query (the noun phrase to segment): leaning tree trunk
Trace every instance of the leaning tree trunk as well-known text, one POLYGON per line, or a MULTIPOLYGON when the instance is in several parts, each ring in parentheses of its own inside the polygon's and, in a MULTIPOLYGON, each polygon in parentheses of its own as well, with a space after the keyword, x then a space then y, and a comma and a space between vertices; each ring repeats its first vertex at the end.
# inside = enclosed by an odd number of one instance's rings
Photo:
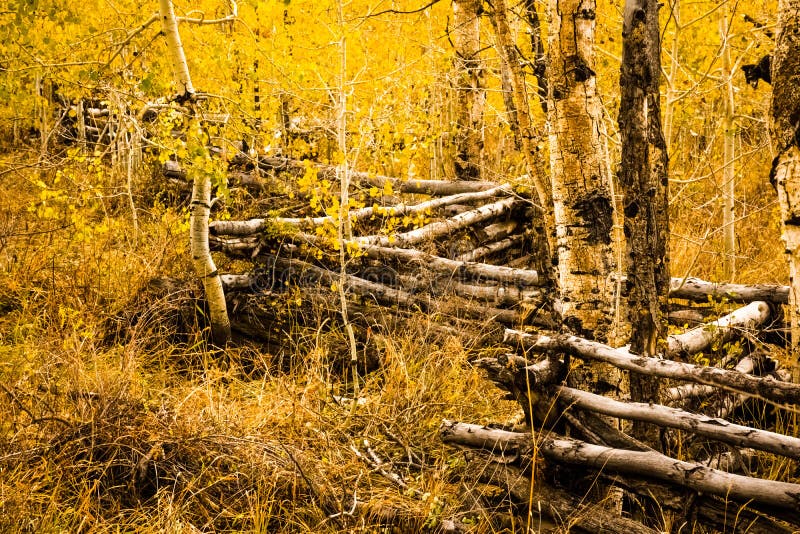
MULTIPOLYGON (((212 337, 215 344, 222 346, 230 339, 231 331, 223 288, 220 278, 209 249, 208 238, 208 222, 211 204, 211 183, 209 174, 198 169, 194 174, 194 181, 190 212, 190 229, 191 251, 196 273, 202 279, 209 309, 212 337)), ((176 85, 183 90, 183 96, 191 98, 195 92, 178 30, 177 21, 171 0, 160 0, 159 5, 162 22, 162 30, 166 38, 173 68, 176 85)))
POLYGON ((480 23, 480 15, 482 11, 482 0, 453 0, 453 19, 454 29, 453 33, 455 50, 456 128, 454 143, 456 152, 454 164, 456 179, 461 180, 480 180, 483 163, 484 140, 483 135, 483 118, 486 99, 485 76, 481 58, 480 23))
POLYGON ((771 76, 773 88, 771 129, 777 155, 773 162, 772 176, 777 189, 783 224, 783 237, 789 266, 790 282, 789 302, 791 338, 794 355, 793 379, 800 383, 800 361, 798 347, 800 341, 800 58, 800 0, 780 0, 776 44, 771 63, 771 76))
MULTIPOLYGON (((568 329, 583 337, 618 345, 613 310, 615 282, 611 274, 614 270, 612 247, 613 207, 600 132, 601 105, 596 86, 594 41, 595 21, 595 0, 550 0, 550 13, 548 118, 550 125, 550 154, 556 240, 558 295, 554 304, 568 329)), ((588 366, 578 379, 594 391, 624 390, 621 373, 607 365, 594 363, 588 366), (597 387, 601 380, 611 387, 597 387)))
POLYGON ((496 47, 502 63, 502 67, 510 82, 512 110, 509 116, 517 121, 512 128, 517 134, 516 144, 521 148, 529 178, 534 188, 538 202, 539 211, 534 219, 532 228, 541 241, 537 252, 536 262, 544 277, 549 278, 555 246, 551 186, 544 170, 545 166, 540 147, 540 137, 533 129, 526 85, 517 47, 512 37, 508 21, 507 8, 505 0, 495 0, 491 19, 496 38, 496 47))
MULTIPOLYGON (((667 162, 666 147, 661 127, 659 83, 660 79, 660 41, 658 17, 659 3, 655 0, 626 0, 623 24, 623 50, 620 82, 621 94, 619 121, 621 136, 621 166, 619 178, 624 194, 624 225, 628 253, 627 280, 629 315, 632 328, 631 352, 645 356, 657 355, 657 346, 666 337, 665 323, 662 319, 669 289, 667 162)), ((631 376, 631 398, 636 401, 656 402, 658 397, 657 382, 649 378, 631 376)), ((657 439, 654 428, 650 433, 638 423, 634 428, 634 434, 644 441, 654 444, 657 439)))
POLYGON ((547 59, 543 43, 542 28, 536 3, 537 0, 524 0, 524 18, 528 23, 530 35, 531 52, 533 56, 532 69, 537 81, 537 91, 542 109, 546 114, 547 110, 548 86, 546 61, 547 59))

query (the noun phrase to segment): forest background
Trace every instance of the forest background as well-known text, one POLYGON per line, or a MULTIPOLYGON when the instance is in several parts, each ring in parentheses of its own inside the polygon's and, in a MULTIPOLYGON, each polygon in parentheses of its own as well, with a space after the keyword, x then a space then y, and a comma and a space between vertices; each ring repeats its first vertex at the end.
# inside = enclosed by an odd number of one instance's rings
MULTIPOLYGON (((401 518, 408 531, 437 525, 463 507, 468 492, 448 475, 463 464, 460 454, 444 448, 435 436, 442 417, 487 423, 511 417, 515 412, 469 363, 473 348, 457 340, 424 342, 403 331, 380 337, 381 371, 363 380, 363 404, 356 413, 330 400, 339 387, 329 365, 331 346, 320 325, 297 337, 292 351, 272 355, 247 343, 219 354, 209 349, 199 331, 177 338, 146 298, 154 279, 192 280, 188 238, 188 205, 165 193, 161 166, 171 154, 186 155, 169 135, 175 119, 161 113, 156 146, 144 154, 88 146, 62 147, 52 129, 54 93, 68 100, 94 98, 121 115, 137 113, 178 93, 156 12, 159 6, 120 1, 53 2, 20 0, 0 8, 0 123, 3 194, 0 205, 0 380, 11 409, 0 415, 0 523, 4 530, 105 531, 119 526, 164 531, 216 528, 274 531, 367 529, 389 516, 401 518), (368 438, 387 456, 404 447, 425 461, 409 480, 419 498, 402 494, 386 479, 370 473, 349 447, 368 438), (165 479, 184 482, 143 488, 113 486, 136 468, 127 448, 144 457, 167 457, 165 479), (356 495, 367 505, 355 515, 333 515, 356 495)), ((204 111, 228 117, 218 136, 224 153, 243 141, 256 153, 337 163, 345 159, 357 170, 404 178, 455 179, 453 138, 457 105, 452 3, 354 1, 336 4, 294 1, 239 2, 236 20, 209 24, 229 16, 232 5, 209 1, 176 4, 182 39, 196 88, 209 95, 204 111), (347 151, 336 148, 337 102, 346 93, 347 151)), ((663 121, 669 154, 672 275, 746 283, 787 283, 778 207, 768 176, 773 156, 768 127, 769 85, 749 86, 740 70, 772 50, 775 2, 674 2, 662 6, 663 121), (724 206, 731 175, 735 186, 735 270, 724 239, 724 206), (725 135, 734 137, 734 158, 725 161, 725 135), (731 94, 733 122, 723 121, 731 94)), ((491 25, 483 16, 480 29, 487 95, 484 113, 482 179, 524 185, 524 157, 516 150, 504 101, 500 62, 491 25)), ((600 0, 597 5, 597 76, 612 171, 619 160, 618 110, 622 4, 600 0)), ((509 23, 527 72, 534 128, 544 128, 544 115, 537 104, 529 26, 521 4, 509 6, 509 23)), ((240 189, 223 190, 226 200, 214 218, 260 214, 274 207, 274 200, 256 200, 240 189)), ((283 305, 300 313, 302 301, 287 298, 283 305)), ((305 186, 288 183, 285 202, 305 186)), ((547 5, 538 5, 545 34, 547 5)), ((317 198, 321 212, 334 200, 317 198)))

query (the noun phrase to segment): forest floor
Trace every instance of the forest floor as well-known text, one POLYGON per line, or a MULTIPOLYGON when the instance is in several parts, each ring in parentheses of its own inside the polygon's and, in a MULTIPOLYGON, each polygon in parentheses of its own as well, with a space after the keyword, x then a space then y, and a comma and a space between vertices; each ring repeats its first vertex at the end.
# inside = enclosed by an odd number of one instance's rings
MULTIPOLYGON (((1 161, 5 194, 0 197, 0 531, 1 532, 414 532, 440 529, 444 521, 456 518, 482 532, 540 530, 538 519, 528 526, 509 510, 502 488, 470 482, 463 474, 471 453, 442 443, 437 433, 442 419, 504 424, 518 417, 518 409, 470 362, 496 348, 475 346, 435 333, 420 337, 432 318, 418 313, 416 329, 376 333, 371 341, 382 365, 363 377, 356 404, 337 370, 340 346, 323 324, 306 326, 288 349, 275 354, 241 340, 223 352, 208 347, 196 312, 187 313, 184 303, 201 295, 189 261, 187 205, 175 205, 159 192, 159 174, 145 170, 134 182, 135 225, 123 179, 89 160, 61 162, 48 168, 36 165, 36 154, 15 152, 1 161), (473 506, 482 497, 497 504, 495 509, 473 506), (387 463, 385 475, 373 468, 377 458, 387 463)), ((741 282, 786 282, 776 222, 768 217, 746 219, 740 236, 747 245, 741 282)), ((703 242, 686 239, 673 244, 673 274, 714 278, 717 262, 703 251, 703 242)), ((673 235, 694 235, 691 221, 677 214, 673 235)), ((567 532, 572 517, 548 527, 567 532)))

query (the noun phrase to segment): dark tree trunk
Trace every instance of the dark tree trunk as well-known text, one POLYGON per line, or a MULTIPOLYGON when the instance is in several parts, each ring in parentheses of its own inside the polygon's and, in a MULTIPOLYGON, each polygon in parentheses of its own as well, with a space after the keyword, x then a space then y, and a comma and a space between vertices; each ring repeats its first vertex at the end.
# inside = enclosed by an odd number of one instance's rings
MULTIPOLYGON (((629 315, 632 327, 631 352, 647 356, 656 355, 658 343, 666 336, 664 317, 669 287, 667 164, 667 153, 660 120, 659 85, 660 77, 660 40, 658 18, 659 3, 655 0, 626 0, 623 27, 623 52, 620 82, 621 94, 619 121, 622 142, 620 180, 624 195, 624 227, 628 250, 627 280, 629 315)), ((657 382, 645 377, 631 376, 631 395, 633 400, 644 402, 656 402, 658 397, 657 382)), ((657 439, 655 431, 638 424, 634 426, 634 436, 653 445, 657 439)))
POLYGON ((783 237, 789 266, 790 282, 789 300, 791 336, 794 366, 793 377, 796 382, 800 382, 800 359, 797 354, 800 341, 800 257, 800 84, 800 16, 800 0, 780 0, 776 39, 776 44, 771 63, 771 77, 773 89, 771 134, 776 146, 776 155, 770 177, 777 189, 783 224, 783 237))

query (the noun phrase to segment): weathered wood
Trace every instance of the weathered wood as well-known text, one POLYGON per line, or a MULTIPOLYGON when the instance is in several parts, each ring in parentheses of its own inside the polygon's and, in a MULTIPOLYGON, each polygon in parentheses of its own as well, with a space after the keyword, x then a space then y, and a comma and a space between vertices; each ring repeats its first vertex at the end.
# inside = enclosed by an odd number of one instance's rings
MULTIPOLYGON (((675 402, 679 402, 690 398, 711 395, 719 391, 718 389, 712 386, 697 384, 685 384, 663 390, 663 397, 668 401, 675 402)), ((739 372, 749 374, 753 373, 756 366, 753 358, 746 356, 739 361, 734 369, 739 372)), ((723 367, 723 365, 717 363, 717 367, 723 367)))
MULTIPOLYGON (((634 451, 615 449, 567 438, 545 436, 538 441, 536 450, 549 460, 576 465, 587 466, 598 470, 624 473, 646 478, 653 478, 673 483, 698 491, 744 502, 753 501, 774 507, 795 511, 800 503, 800 485, 791 483, 753 478, 719 471, 700 464, 677 460, 654 451, 634 451)), ((533 449, 533 438, 528 434, 492 429, 465 423, 459 423, 445 420, 440 428, 442 441, 501 451, 533 449)))
MULTIPOLYGON (((358 249, 370 258, 386 260, 393 259, 409 265, 413 265, 452 276, 482 280, 488 280, 524 286, 537 286, 541 282, 536 270, 518 269, 481 263, 463 262, 426 253, 419 250, 389 247, 358 243, 358 249)), ((311 243, 324 244, 323 240, 315 236, 307 234, 299 234, 297 237, 311 243)), ((345 245, 355 244, 355 241, 345 241, 345 245)))
POLYGON ((713 344, 721 344, 727 342, 736 335, 747 331, 766 322, 771 317, 771 311, 769 306, 766 302, 756 301, 710 323, 695 328, 682 334, 670 335, 667 339, 666 357, 686 357, 704 351, 713 344))
POLYGON ((519 234, 478 247, 473 250, 460 255, 454 258, 454 260, 464 262, 475 262, 493 254, 509 249, 524 241, 524 235, 519 234))
MULTIPOLYGON (((406 291, 351 275, 346 275, 346 292, 389 306, 397 305, 424 311, 443 311, 449 307, 454 308, 448 312, 462 317, 508 325, 517 325, 522 323, 552 325, 549 316, 525 316, 516 311, 461 301, 456 303, 448 302, 435 302, 429 294, 412 294, 406 291)), ((223 281, 230 290, 241 290, 257 292, 272 288, 276 285, 282 286, 289 282, 303 286, 318 286, 329 287, 338 283, 340 274, 300 260, 276 258, 275 265, 278 270, 274 276, 276 280, 251 274, 239 275, 224 275, 223 281)), ((502 287, 480 289, 482 299, 490 301, 498 299, 498 293, 502 295, 502 287)))
MULTIPOLYGON (((574 334, 616 345, 626 342, 615 330, 614 311, 616 283, 609 276, 615 269, 615 259, 612 253, 613 204, 610 168, 606 163, 605 139, 601 136, 603 112, 597 86, 595 51, 596 4, 594 0, 549 0, 548 93, 549 150, 556 237, 557 279, 554 307, 561 315, 565 326, 574 334)), ((604 365, 593 363, 592 376, 603 374, 609 383, 621 383, 621 376, 613 379, 614 369, 603 369, 604 365)))
POLYGON ((664 359, 636 356, 623 349, 615 349, 599 343, 572 336, 561 335, 553 337, 533 335, 513 330, 506 330, 506 341, 520 343, 524 348, 538 352, 562 351, 583 358, 595 359, 607 362, 622 369, 644 375, 681 380, 720 387, 732 391, 760 397, 774 402, 796 404, 800 403, 800 385, 777 380, 770 377, 756 377, 739 372, 711 367, 706 367, 664 359))
POLYGON ((779 0, 778 5, 778 15, 775 44, 771 61, 771 75, 772 91, 770 131, 774 146, 774 156, 770 178, 777 191, 782 225, 782 236, 785 253, 789 267, 789 277, 791 288, 788 305, 788 321, 790 330, 793 365, 793 380, 800 383, 800 91, 797 86, 800 76, 800 0, 779 0))
POLYGON ((732 445, 748 447, 800 460, 800 439, 776 433, 735 424, 720 418, 704 416, 661 405, 619 401, 606 397, 563 386, 555 386, 553 391, 558 397, 579 408, 618 418, 640 421, 663 427, 680 429, 732 445))
POLYGON ((434 222, 417 229, 402 233, 389 236, 366 236, 354 238, 355 243, 383 246, 390 246, 407 247, 415 245, 423 241, 435 239, 486 220, 494 218, 507 212, 521 202, 515 198, 507 198, 498 201, 455 216, 451 218, 434 222))
POLYGON ((771 506, 793 510, 800 504, 800 485, 791 483, 753 478, 735 474, 727 473, 694 463, 677 460, 653 451, 628 451, 600 446, 575 440, 563 439, 546 439, 539 446, 542 455, 551 460, 592 467, 601 470, 607 470, 667 481, 698 491, 744 502, 753 501, 771 506))
MULTIPOLYGON (((479 201, 499 196, 507 196, 511 192, 509 184, 504 184, 487 190, 470 193, 464 193, 432 199, 418 204, 405 204, 383 207, 370 206, 349 211, 350 221, 355 222, 373 217, 387 217, 423 213, 450 204, 479 201)), ((307 227, 319 226, 325 224, 336 224, 337 218, 330 216, 301 218, 278 217, 270 218, 257 218, 244 221, 214 221, 210 226, 210 231, 216 235, 244 236, 254 234, 264 230, 271 224, 307 227)))
POLYGON ((715 300, 725 299, 732 302, 743 302, 764 301, 781 304, 786 304, 788 300, 789 290, 788 286, 766 284, 750 285, 717 283, 709 282, 696 278, 671 278, 669 297, 702 302, 706 302, 711 298, 715 300))
POLYGON ((453 42, 455 49, 454 65, 455 69, 454 86, 456 97, 454 121, 455 125, 452 142, 455 149, 454 160, 454 169, 457 180, 480 180, 484 164, 484 136, 483 129, 486 98, 486 76, 481 54, 484 48, 481 44, 480 17, 483 12, 483 0, 454 0, 452 4, 453 10, 453 42))
POLYGON ((423 283, 421 287, 415 284, 415 288, 425 290, 436 296, 454 294, 466 299, 492 303, 501 306, 511 306, 523 303, 537 302, 541 297, 541 291, 532 289, 525 289, 510 285, 466 284, 444 279, 446 280, 435 280, 428 284, 423 283))
MULTIPOLYGON (((620 105, 618 119, 620 135, 620 160, 618 177, 623 195, 624 230, 628 261, 626 266, 628 315, 632 330, 630 341, 631 352, 645 356, 655 356, 660 342, 667 336, 666 323, 663 318, 667 311, 669 284, 669 204, 667 167, 668 159, 666 145, 661 126, 660 94, 661 60, 659 13, 660 3, 656 0, 625 0, 622 29, 622 56, 620 76, 620 105)), ((632 400, 657 403, 659 382, 643 375, 630 375, 630 392, 632 400)), ((633 435, 653 445, 659 440, 651 428, 634 423, 633 435)))

